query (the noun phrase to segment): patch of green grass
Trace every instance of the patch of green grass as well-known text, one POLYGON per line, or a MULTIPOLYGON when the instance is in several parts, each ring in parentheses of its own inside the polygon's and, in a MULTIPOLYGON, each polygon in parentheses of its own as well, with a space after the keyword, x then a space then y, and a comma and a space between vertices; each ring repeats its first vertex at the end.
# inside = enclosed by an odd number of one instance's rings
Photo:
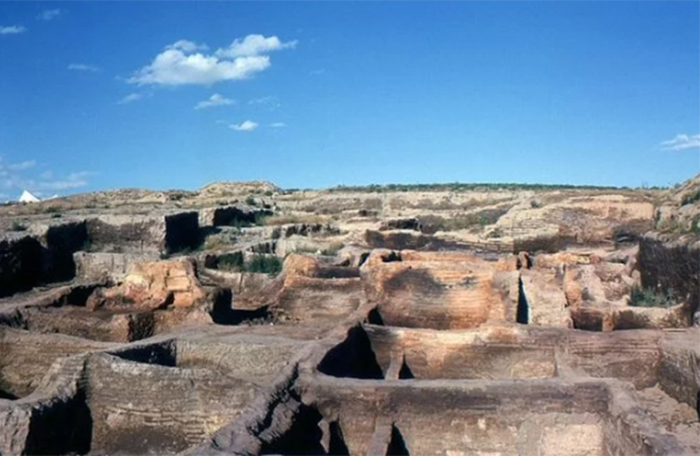
POLYGON ((271 277, 275 277, 281 272, 283 263, 281 259, 275 256, 261 254, 257 254, 246 261, 242 252, 236 252, 231 254, 223 255, 220 257, 217 265, 218 269, 223 270, 238 272, 263 273, 267 274, 271 277))
MULTIPOLYGON (((423 191, 469 191, 514 190, 553 190, 574 189, 597 190, 617 190, 626 189, 625 187, 597 186, 586 185, 582 186, 549 184, 531 184, 509 183, 447 183, 443 184, 395 184, 360 186, 340 186, 327 190, 330 192, 373 192, 377 193, 392 192, 423 191)), ((666 187, 647 187, 650 189, 662 189, 666 187)))
POLYGON ((23 223, 16 220, 12 222, 10 229, 10 231, 15 231, 19 232, 27 230, 27 226, 23 223))
POLYGON ((248 272, 257 273, 265 273, 272 277, 278 276, 282 269, 282 260, 275 256, 268 256, 259 254, 250 259, 244 266, 248 272))
POLYGON ((268 226, 290 224, 317 224, 328 223, 330 217, 319 215, 303 215, 291 214, 285 215, 279 214, 277 215, 269 215, 261 217, 260 224, 268 226))
POLYGON ((654 307, 667 308, 678 304, 677 300, 671 290, 664 292, 638 286, 635 286, 631 289, 629 301, 630 306, 641 307, 654 307))
POLYGON ((229 254, 221 255, 218 260, 217 267, 218 269, 239 272, 243 272, 245 263, 242 252, 237 252, 229 254))
POLYGON ((681 205, 683 206, 694 203, 698 201, 700 201, 700 189, 695 192, 690 194, 685 195, 682 199, 681 205))
POLYGON ((422 232, 430 234, 440 231, 455 231, 473 228, 477 226, 482 228, 497 222, 501 216, 508 212, 508 209, 485 209, 477 212, 449 218, 431 215, 418 217, 422 232))

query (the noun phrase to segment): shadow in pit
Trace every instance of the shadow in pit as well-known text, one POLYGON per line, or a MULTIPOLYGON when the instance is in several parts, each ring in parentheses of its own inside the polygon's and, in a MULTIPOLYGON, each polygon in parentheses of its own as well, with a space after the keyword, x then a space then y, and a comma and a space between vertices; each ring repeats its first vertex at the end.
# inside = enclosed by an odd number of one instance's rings
POLYGON ((375 307, 369 312, 365 321, 369 324, 380 326, 385 326, 384 322, 377 308, 375 307))
POLYGON ((177 349, 174 341, 166 341, 168 342, 146 345, 142 345, 127 349, 113 352, 110 354, 124 360, 140 363, 158 365, 168 367, 177 367, 177 349))
POLYGON ((320 372, 335 377, 346 377, 364 379, 383 379, 384 377, 382 370, 378 363, 369 338, 364 329, 360 326, 355 326, 349 330, 345 340, 330 350, 321 361, 317 367, 320 372))
POLYGON ((80 388, 75 396, 52 401, 50 405, 45 407, 37 407, 32 410, 28 434, 26 440, 26 445, 23 454, 87 454, 90 450, 91 446, 93 422, 91 412, 88 406, 84 389, 80 388))
POLYGON ((260 454, 303 455, 324 455, 328 454, 321 444, 323 435, 322 431, 318 424, 323 418, 316 408, 302 404, 297 410, 291 426, 286 432, 270 442, 264 442, 260 454))
POLYGON ((232 293, 230 289, 221 289, 215 298, 210 315, 215 324, 224 325, 239 325, 247 322, 260 321, 268 321, 272 319, 272 315, 269 311, 269 306, 263 306, 254 310, 240 309, 234 309, 231 307, 232 297, 232 293))
POLYGON ((9 392, 2 389, 0 389, 0 399, 12 400, 16 400, 18 397, 14 395, 9 392))
POLYGON ((386 452, 386 456, 410 456, 403 437, 401 433, 395 425, 392 425, 391 438, 386 452))
POLYGON ((406 362, 405 356, 404 355, 401 367, 398 374, 398 379, 402 380, 405 379, 414 379, 415 377, 412 371, 406 362))
POLYGON ((529 304, 525 295, 523 283, 522 278, 518 278, 518 301, 516 313, 516 322, 520 324, 529 324, 529 304))

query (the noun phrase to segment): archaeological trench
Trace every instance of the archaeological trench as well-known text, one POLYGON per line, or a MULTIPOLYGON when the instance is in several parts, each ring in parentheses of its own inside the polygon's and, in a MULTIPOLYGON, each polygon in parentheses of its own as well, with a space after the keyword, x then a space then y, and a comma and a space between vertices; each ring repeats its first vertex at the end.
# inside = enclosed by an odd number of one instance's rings
POLYGON ((39 203, 0 206, 0 455, 301 454, 495 456, 700 455, 700 361, 699 262, 700 176, 671 190, 492 186, 391 188, 342 188, 319 191, 285 191, 267 183, 215 183, 197 191, 124 190, 77 195, 39 203))

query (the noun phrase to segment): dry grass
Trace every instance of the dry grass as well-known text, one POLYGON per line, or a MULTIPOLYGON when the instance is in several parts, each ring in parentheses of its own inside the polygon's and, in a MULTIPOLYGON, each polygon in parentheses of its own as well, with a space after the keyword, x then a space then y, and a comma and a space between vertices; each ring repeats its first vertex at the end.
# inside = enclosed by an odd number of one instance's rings
POLYGON ((262 221, 263 225, 270 226, 274 226, 288 224, 324 224, 331 221, 331 217, 327 216, 311 214, 300 215, 296 214, 281 214, 267 217, 262 221))

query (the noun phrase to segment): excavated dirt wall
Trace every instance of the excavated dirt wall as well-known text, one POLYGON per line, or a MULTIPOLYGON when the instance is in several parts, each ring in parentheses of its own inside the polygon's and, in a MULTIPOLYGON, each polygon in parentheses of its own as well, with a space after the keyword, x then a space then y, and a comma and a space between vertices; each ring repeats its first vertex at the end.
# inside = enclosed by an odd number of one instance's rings
POLYGON ((689 303, 691 314, 700 309, 700 248, 697 244, 693 245, 665 243, 648 235, 639 239, 638 268, 641 273, 642 286, 656 290, 667 292, 671 291, 675 297, 685 300, 689 303))
POLYGON ((8 296, 20 291, 27 291, 37 284, 42 274, 42 247, 38 240, 31 236, 25 235, 11 236, 7 235, 0 239, 0 297, 8 296))

